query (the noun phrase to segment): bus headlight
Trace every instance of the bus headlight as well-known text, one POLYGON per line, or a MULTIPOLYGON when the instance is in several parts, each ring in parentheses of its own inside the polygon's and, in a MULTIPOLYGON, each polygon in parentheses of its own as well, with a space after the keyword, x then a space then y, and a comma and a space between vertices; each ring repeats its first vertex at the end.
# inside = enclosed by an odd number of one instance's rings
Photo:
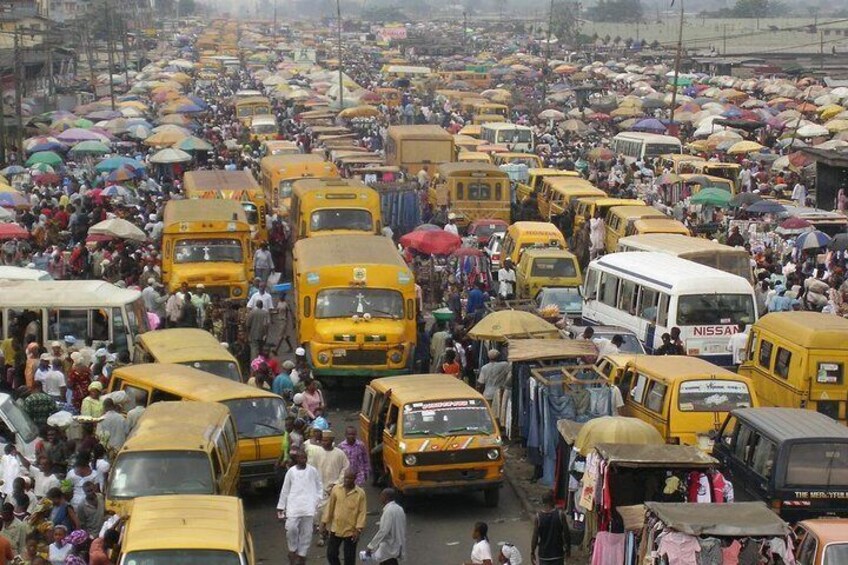
POLYGON ((322 364, 328 364, 330 360, 330 357, 328 353, 324 351, 318 353, 317 358, 318 362, 322 364))
POLYGON ((239 287, 235 287, 232 292, 233 296, 237 297, 242 295, 243 290, 239 287))
POLYGON ((395 350, 389 354, 389 359, 392 363, 396 364, 401 362, 403 358, 403 355, 401 351, 395 350))
POLYGON ((499 449, 490 449, 487 453, 487 455, 488 459, 494 461, 498 459, 500 455, 500 453, 499 449))
POLYGON ((404 456, 404 463, 408 466, 412 466, 416 465, 417 461, 417 457, 413 454, 409 454, 404 456))

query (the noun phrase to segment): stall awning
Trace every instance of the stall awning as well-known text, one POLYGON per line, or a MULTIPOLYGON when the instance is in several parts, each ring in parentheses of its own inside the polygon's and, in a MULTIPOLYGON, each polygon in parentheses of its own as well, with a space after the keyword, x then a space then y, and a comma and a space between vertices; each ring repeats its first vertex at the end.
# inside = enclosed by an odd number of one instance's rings
POLYGON ((527 339, 509 339, 509 348, 508 361, 513 362, 521 362, 535 360, 543 361, 547 360, 592 357, 597 357, 598 350, 592 341, 584 340, 562 339, 546 339, 531 338, 527 339))
POLYGON ((762 502, 744 502, 724 504, 702 504, 645 502, 646 510, 654 513, 667 527, 686 534, 698 536, 703 535, 741 537, 767 537, 784 536, 789 533, 789 526, 762 502))
POLYGON ((695 446, 665 444, 661 445, 643 445, 607 443, 596 445, 596 451, 611 465, 616 465, 620 467, 683 468, 706 468, 718 465, 718 461, 695 446))

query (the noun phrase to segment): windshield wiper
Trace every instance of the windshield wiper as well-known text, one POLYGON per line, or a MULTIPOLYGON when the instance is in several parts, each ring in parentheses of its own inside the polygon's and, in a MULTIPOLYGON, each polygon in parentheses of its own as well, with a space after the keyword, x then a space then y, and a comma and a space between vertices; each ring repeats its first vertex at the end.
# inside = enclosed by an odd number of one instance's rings
POLYGON ((416 430, 412 431, 408 431, 404 432, 404 436, 427 435, 433 435, 442 438, 447 437, 443 434, 438 432, 432 432, 429 430, 416 430))
POLYGON ((283 430, 273 425, 260 422, 255 423, 256 426, 263 426, 268 428, 278 433, 283 433, 283 430))
POLYGON ((395 319, 399 319, 399 316, 396 314, 388 311, 376 309, 372 309, 371 311, 376 313, 383 314, 389 316, 394 320, 395 319))
POLYGON ((472 433, 477 434, 487 435, 489 433, 477 427, 465 426, 463 427, 459 427, 448 429, 448 433, 464 432, 468 432, 472 433))

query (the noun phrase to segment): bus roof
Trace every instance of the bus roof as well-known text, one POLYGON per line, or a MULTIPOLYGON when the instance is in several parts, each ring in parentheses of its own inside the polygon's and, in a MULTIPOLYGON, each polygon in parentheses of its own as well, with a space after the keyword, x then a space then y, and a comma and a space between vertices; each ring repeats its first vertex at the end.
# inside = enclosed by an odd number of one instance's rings
POLYGON ((700 378, 709 378, 716 377, 729 378, 733 380, 748 380, 747 378, 711 363, 701 358, 682 355, 635 355, 627 363, 639 368, 638 370, 649 372, 654 376, 660 372, 664 381, 671 382, 700 378))
POLYGON ((135 339, 141 343, 154 353, 167 355, 169 363, 179 363, 195 361, 233 360, 232 356, 210 332, 196 328, 169 328, 156 331, 146 332, 135 339))
POLYGON ((837 440, 843 442, 848 440, 848 427, 835 421, 826 415, 807 409, 786 408, 778 407, 760 407, 758 408, 742 408, 734 410, 730 413, 738 418, 752 423, 765 433, 780 441, 799 439, 816 439, 826 441, 832 441, 837 440))
POLYGON ((646 234, 627 236, 619 240, 620 245, 632 245, 637 248, 643 248, 650 251, 656 249, 657 251, 677 255, 681 253, 692 252, 717 251, 726 252, 744 253, 748 255, 747 251, 728 246, 705 238, 692 237, 680 234, 672 234, 659 233, 655 234, 646 234))
POLYGON ((131 379, 183 397, 190 390, 194 400, 200 400, 206 402, 221 402, 234 399, 259 398, 276 398, 281 400, 281 397, 263 389, 240 383, 183 365, 163 363, 122 366, 115 369, 112 375, 116 378, 131 379))
POLYGON ((605 195, 607 194, 587 180, 579 176, 569 175, 557 175, 547 176, 544 177, 544 182, 550 185, 553 189, 570 188, 575 188, 594 189, 605 195))
POLYGON ((392 241, 384 236, 370 235, 354 235, 339 237, 317 237, 298 240, 295 245, 299 270, 307 270, 344 265, 362 266, 367 265, 389 265, 408 270, 408 267, 392 241))
POLYGON ((251 121, 251 126, 260 125, 277 125, 277 121, 275 116, 270 114, 260 114, 252 116, 251 121))
POLYGON ((141 297, 140 291, 120 288, 108 282, 98 280, 24 281, 0 281, 0 307, 16 308, 35 307, 47 308, 102 307, 120 306, 134 302, 141 297))
POLYGON ((521 233, 525 233, 529 231, 551 233, 561 234, 560 230, 553 224, 549 222, 533 221, 519 221, 513 223, 508 229, 509 232, 515 231, 521 233))
POLYGON ((190 199, 188 200, 169 200, 166 204, 164 211, 163 221, 165 228, 172 225, 183 222, 210 222, 219 221, 228 222, 233 221, 247 223, 245 212, 239 202, 232 200, 225 199, 205 200, 201 201, 190 199))
MULTIPOLYGON (((202 450, 212 439, 209 433, 211 427, 216 426, 229 416, 229 409, 222 404, 213 402, 173 401, 153 402, 147 407, 130 436, 121 448, 119 453, 139 451, 160 450, 182 450, 191 451, 202 450)), ((210 374, 209 378, 225 380, 210 374)))
POLYGON ((187 196, 191 197, 194 194, 211 191, 223 191, 227 190, 238 191, 248 190, 253 191, 258 191, 262 189, 251 172, 242 170, 229 171, 219 170, 199 170, 186 172, 184 176, 184 185, 187 196))
POLYGON ((838 316, 816 312, 792 311, 794 312, 776 312, 765 315, 755 323, 755 327, 763 329, 780 335, 791 342, 807 348, 820 349, 843 349, 848 341, 848 320, 838 316))
POLYGON ((439 126, 433 125, 407 125, 405 126, 390 126, 387 131, 387 138, 426 140, 438 140, 453 141, 453 136, 444 129, 439 126))
POLYGON ((617 252, 606 255, 592 262, 590 266, 595 265, 620 275, 627 274, 642 282, 658 286, 667 290, 685 294, 724 293, 754 293, 749 281, 741 277, 684 259, 672 255, 656 252, 617 252))
POLYGON ((650 206, 638 205, 622 205, 620 206, 615 206, 610 209, 609 213, 624 218, 644 218, 667 219, 668 217, 661 211, 650 206))
POLYGON ((135 499, 132 514, 123 535, 122 550, 124 554, 140 551, 196 548, 201 549, 242 552, 246 536, 242 503, 238 497, 217 495, 183 495, 144 496, 135 499))
POLYGON ((392 397, 398 399, 402 405, 403 403, 454 399, 483 398, 480 393, 462 381, 451 376, 442 374, 414 374, 401 376, 380 378, 371 381, 370 386, 378 390, 391 390, 392 397))
MULTIPOLYGON (((554 178, 559 177, 580 177, 579 172, 560 169, 543 167, 539 168, 535 167, 530 167, 527 171, 529 175, 540 175, 546 177, 550 177, 554 178)), ((529 154, 521 154, 524 155, 531 155, 529 154)))
POLYGON ((644 141, 649 142, 658 142, 674 144, 679 144, 681 143, 679 138, 672 136, 640 132, 626 131, 628 132, 622 132, 616 135, 613 139, 627 139, 644 141))
POLYGON ((511 129, 518 129, 531 130, 530 126, 521 125, 510 122, 489 122, 482 124, 482 128, 494 130, 511 129))
POLYGON ((488 176, 503 177, 508 177, 508 174, 495 165, 489 163, 467 162, 452 162, 439 164, 437 169, 440 175, 447 177, 454 175, 466 173, 470 174, 477 173, 484 173, 488 176))
POLYGON ((264 103, 270 105, 270 100, 263 96, 248 96, 246 97, 238 97, 235 104, 239 106, 246 105, 260 104, 264 103))
POLYGON ((319 189, 330 190, 342 190, 365 189, 377 193, 373 189, 357 179, 333 178, 318 178, 308 177, 306 178, 294 181, 293 186, 293 191, 302 194, 307 191, 319 189))
POLYGON ((572 252, 567 250, 553 247, 530 247, 523 250, 521 257, 542 258, 552 257, 559 258, 565 257, 570 258, 574 258, 575 256, 572 252))

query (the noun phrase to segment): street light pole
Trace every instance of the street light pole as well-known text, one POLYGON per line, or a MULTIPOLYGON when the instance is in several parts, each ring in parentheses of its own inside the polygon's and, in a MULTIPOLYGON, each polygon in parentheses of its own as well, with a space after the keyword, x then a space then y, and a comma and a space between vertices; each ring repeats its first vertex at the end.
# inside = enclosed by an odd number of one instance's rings
POLYGON ((682 45, 684 18, 684 0, 680 0, 680 8, 679 31, 675 59, 673 85, 670 113, 670 125, 674 124, 674 116, 676 105, 678 82, 682 52, 682 45))
POLYGON ((546 38, 546 46, 545 51, 544 66, 542 70, 542 86, 541 109, 542 111, 546 107, 547 85, 549 67, 551 38, 553 21, 554 0, 550 1, 549 15, 546 38))
POLYGON ((341 13, 340 0, 336 0, 337 8, 337 30, 338 52, 339 78, 339 109, 340 111, 344 110, 344 93, 343 76, 342 53, 342 26, 341 13))

